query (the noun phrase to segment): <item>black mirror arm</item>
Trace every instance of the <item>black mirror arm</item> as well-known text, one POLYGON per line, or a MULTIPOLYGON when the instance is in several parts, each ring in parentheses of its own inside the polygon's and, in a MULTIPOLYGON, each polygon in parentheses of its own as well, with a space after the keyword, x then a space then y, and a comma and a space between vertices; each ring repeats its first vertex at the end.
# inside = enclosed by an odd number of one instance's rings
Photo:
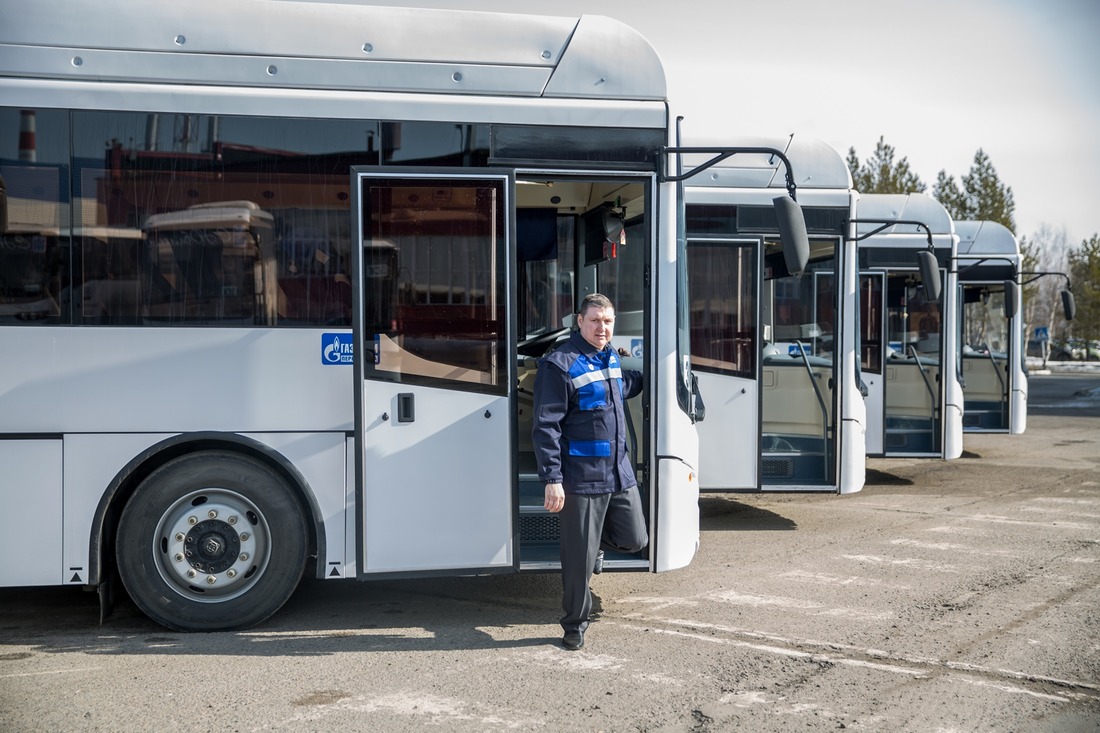
POLYGON ((875 224, 879 225, 874 229, 864 234, 853 237, 846 237, 847 241, 854 241, 858 242, 880 233, 886 229, 898 224, 910 225, 915 226, 925 232, 929 250, 934 252, 934 246, 931 232, 928 226, 922 222, 914 220, 907 220, 867 219, 855 218, 845 220, 845 225, 856 224, 875 224))
POLYGON ((796 186, 794 182, 792 165, 783 151, 769 146, 723 147, 684 147, 677 146, 660 148, 660 157, 662 168, 666 165, 666 155, 710 154, 711 158, 684 173, 674 174, 663 171, 659 177, 659 182, 682 182, 698 174, 737 154, 754 154, 769 155, 779 158, 783 163, 785 170, 785 187, 791 199, 796 200, 796 186))
POLYGON ((1054 271, 1044 271, 1040 272, 1019 272, 1020 276, 1029 278, 1020 283, 1023 285, 1027 285, 1045 276, 1052 276, 1061 277, 1066 280, 1066 289, 1072 292, 1072 287, 1070 279, 1068 275, 1062 272, 1054 271))

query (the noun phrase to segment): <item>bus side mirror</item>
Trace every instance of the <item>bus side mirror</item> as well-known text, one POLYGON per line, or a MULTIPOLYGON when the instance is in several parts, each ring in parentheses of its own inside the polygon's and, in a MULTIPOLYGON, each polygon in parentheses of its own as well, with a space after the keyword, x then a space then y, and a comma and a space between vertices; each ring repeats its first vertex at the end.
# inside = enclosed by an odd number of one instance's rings
POLYGON ((610 242, 619 243, 621 240, 625 226, 622 214, 609 207, 602 210, 603 227, 605 240, 610 242))
POLYGON ((807 265, 809 258, 809 243, 803 211, 797 202, 787 196, 780 196, 773 200, 781 241, 784 258, 788 274, 795 276, 801 276, 807 265))
POLYGON ((1069 321, 1073 320, 1075 316, 1075 300, 1072 292, 1068 290, 1062 290, 1061 294, 1065 319, 1069 321))
POLYGON ((926 250, 917 252, 918 266, 922 283, 924 287, 926 300, 930 302, 939 302, 942 286, 938 261, 933 253, 926 250))
POLYGON ((585 228, 584 257, 585 267, 617 258, 617 248, 623 241, 625 226, 622 214, 615 210, 611 203, 607 202, 584 215, 585 228))
POLYGON ((1015 281, 1007 280, 1004 283, 1004 312, 1006 320, 1011 320, 1016 314, 1019 308, 1020 302, 1020 287, 1015 281))

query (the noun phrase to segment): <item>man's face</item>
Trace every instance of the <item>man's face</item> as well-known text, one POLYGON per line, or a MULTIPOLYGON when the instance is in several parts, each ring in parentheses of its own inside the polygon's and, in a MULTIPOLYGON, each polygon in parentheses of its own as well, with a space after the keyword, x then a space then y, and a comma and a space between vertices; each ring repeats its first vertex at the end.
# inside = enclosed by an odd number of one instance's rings
POLYGON ((602 350, 611 340, 613 335, 615 317, 614 308, 606 308, 590 307, 578 317, 580 333, 585 340, 598 350, 602 350))

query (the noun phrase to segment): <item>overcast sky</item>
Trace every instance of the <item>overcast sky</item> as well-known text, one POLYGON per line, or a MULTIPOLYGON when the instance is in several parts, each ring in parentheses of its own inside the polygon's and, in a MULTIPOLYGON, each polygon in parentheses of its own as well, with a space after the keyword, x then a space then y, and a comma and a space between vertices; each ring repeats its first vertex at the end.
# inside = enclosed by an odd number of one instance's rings
POLYGON ((869 158, 880 135, 902 155, 931 190, 940 169, 959 179, 968 172, 977 149, 985 150, 1003 183, 1013 187, 1018 235, 1032 235, 1041 223, 1066 228, 1073 246, 1100 230, 1100 3, 1096 0, 679 0, 553 0, 388 0, 374 4, 454 8, 564 16, 605 15, 620 19, 640 31, 662 55, 675 112, 685 115, 684 136, 785 135, 822 139, 844 155, 854 146, 861 160, 869 158))

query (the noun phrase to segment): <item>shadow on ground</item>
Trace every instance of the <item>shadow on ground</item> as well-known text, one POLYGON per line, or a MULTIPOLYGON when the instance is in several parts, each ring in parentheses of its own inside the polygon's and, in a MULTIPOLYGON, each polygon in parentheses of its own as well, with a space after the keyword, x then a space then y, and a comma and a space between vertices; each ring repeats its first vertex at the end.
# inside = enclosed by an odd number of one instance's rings
POLYGON ((725 530, 748 531, 776 531, 797 529, 797 523, 773 511, 734 500, 725 496, 709 496, 705 495, 700 497, 700 528, 705 531, 721 531, 725 530))

